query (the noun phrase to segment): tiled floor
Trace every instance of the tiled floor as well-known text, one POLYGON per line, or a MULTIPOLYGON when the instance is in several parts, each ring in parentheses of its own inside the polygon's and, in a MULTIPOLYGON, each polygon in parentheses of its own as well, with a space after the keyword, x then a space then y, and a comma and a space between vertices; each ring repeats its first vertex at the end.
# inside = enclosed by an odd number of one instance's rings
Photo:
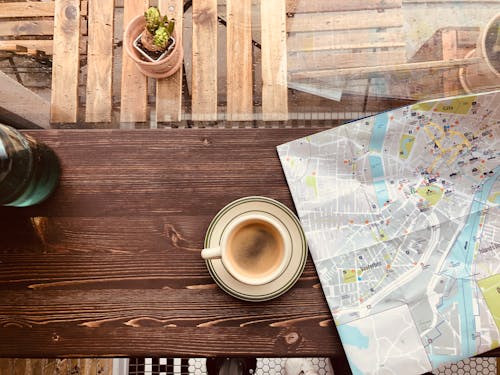
MULTIPOLYGON (((131 358, 129 368, 129 375, 207 375, 206 363, 206 359, 202 358, 179 359, 179 358, 172 359, 162 358, 147 358, 143 359, 131 358)), ((280 375, 284 374, 286 358, 257 358, 257 362, 256 375, 280 375)), ((318 375, 334 375, 328 358, 311 358, 312 364, 318 375)))
MULTIPOLYGON (((157 359, 147 358, 145 359, 131 359, 129 375, 207 375, 206 363, 206 359, 202 358, 178 359, 171 359, 163 358, 157 359)), ((457 363, 443 366, 432 372, 436 375, 495 375, 500 374, 497 369, 497 358, 473 358, 461 361, 457 363)), ((257 358, 257 362, 256 375, 285 375, 285 366, 286 358, 257 358)), ((325 358, 312 358, 311 361, 318 375, 333 375, 333 371, 329 359, 325 358)))
POLYGON ((437 375, 496 375, 499 373, 497 369, 497 358, 472 358, 470 359, 466 359, 455 364, 451 364, 443 366, 432 372, 437 375))

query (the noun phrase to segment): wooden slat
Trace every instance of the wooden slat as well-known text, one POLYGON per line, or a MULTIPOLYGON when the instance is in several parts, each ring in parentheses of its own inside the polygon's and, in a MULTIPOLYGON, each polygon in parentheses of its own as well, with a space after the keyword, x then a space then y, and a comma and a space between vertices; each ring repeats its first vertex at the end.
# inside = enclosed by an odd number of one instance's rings
MULTIPOLYGON (((450 60, 458 58, 457 53, 457 31, 452 29, 446 29, 442 31, 442 48, 443 60, 450 60)), ((459 87, 458 72, 455 68, 455 70, 447 71, 443 72, 443 92, 444 96, 448 96, 455 92, 459 87)))
POLYGON ((379 12, 373 10, 350 12, 332 12, 308 14, 297 14, 291 18, 287 18, 287 32, 307 32, 316 31, 347 30, 371 28, 400 27, 403 25, 403 19, 401 9, 388 9, 383 12, 379 12))
POLYGON ((253 120, 253 98, 252 93, 253 89, 252 70, 252 4, 251 0, 227 0, 227 90, 227 120, 234 121, 253 120))
POLYGON ((192 118, 196 121, 212 121, 217 120, 217 25, 217 0, 197 0, 193 2, 193 29, 192 52, 192 118))
POLYGON ((55 0, 55 7, 54 30, 54 50, 52 72, 51 121, 56 123, 65 122, 77 122, 78 92, 79 62, 80 18, 79 5, 79 0, 55 0))
MULTIPOLYGON (((122 63, 121 97, 120 122, 124 123, 143 122, 147 121, 147 77, 139 71, 133 60, 129 58, 124 48, 123 50, 122 63)), ((126 27, 129 21, 138 15, 142 14, 148 8, 149 0, 124 0, 124 10, 123 23, 126 27)))
POLYGON ((337 50, 348 49, 371 48, 384 48, 405 47, 403 31, 401 28, 388 28, 379 30, 375 29, 347 30, 320 32, 296 33, 290 33, 287 39, 287 47, 289 52, 301 51, 337 50))
POLYGON ((310 71, 334 68, 344 68, 378 66, 391 65, 406 62, 406 51, 402 48, 386 51, 379 51, 375 52, 362 50, 354 53, 346 52, 329 51, 307 52, 302 52, 290 53, 288 56, 288 71, 310 71))
MULTIPOLYGON (((27 49, 26 54, 36 54, 37 51, 41 51, 48 55, 53 55, 53 39, 35 40, 17 40, 0 40, 0 50, 5 51, 10 51, 12 52, 16 51, 23 52, 22 49, 27 49)), ((80 37, 80 54, 86 54, 86 49, 87 37, 80 37)))
POLYGON ((253 120, 252 71, 252 4, 251 0, 227 0, 227 38, 226 42, 227 54, 227 119, 231 121, 253 120))
POLYGON ((54 17, 54 1, 44 2, 31 2, 12 2, 0 3, 0 18, 19 17, 54 17))
POLYGON ((303 0, 287 0, 287 13, 297 13, 320 12, 357 11, 355 10, 360 10, 400 8, 402 4, 402 0, 353 0, 343 1, 321 0, 315 0, 311 1, 303 0))
POLYGON ((287 73, 286 27, 285 0, 273 0, 261 2, 261 42, 262 46, 261 50, 262 58, 262 112, 264 121, 286 120, 288 117, 287 73))
MULTIPOLYGON (((175 121, 180 121, 182 113, 182 86, 183 68, 181 64, 180 69, 173 75, 164 79, 158 79, 156 87, 156 116, 158 122, 175 121)), ((176 19, 176 23, 175 27, 177 31, 177 43, 183 44, 183 4, 182 0, 159 0, 159 8, 162 14, 166 14, 170 18, 176 19)))
POLYGON ((427 69, 431 73, 437 70, 454 68, 469 65, 481 63, 481 58, 464 58, 445 61, 441 60, 399 64, 383 66, 373 66, 349 68, 331 69, 327 69, 315 71, 305 71, 292 73, 292 77, 295 79, 314 78, 318 78, 332 76, 340 76, 344 75, 355 76, 361 76, 381 73, 410 71, 418 69, 427 69))
POLYGON ((13 360, 9 358, 0 358, 0 374, 11 374, 12 372, 12 370, 13 360))
POLYGON ((0 36, 13 36, 36 35, 52 35, 54 31, 54 22, 51 20, 24 20, 20 21, 4 21, 0 22, 0 36))
MULTIPOLYGON (((31 17, 54 17, 54 1, 38 2, 40 1, 27 1, 25 2, 10 2, 0 3, 0 18, 31 17)), ((82 0, 80 3, 80 12, 81 16, 87 16, 87 10, 88 0, 82 0)))
POLYGON ((93 361, 96 363, 96 373, 100 375, 113 375, 113 359, 97 359, 93 361))
MULTIPOLYGON (((50 20, 23 20, 21 21, 4 21, 0 22, 0 36, 13 36, 13 37, 29 35, 53 35, 54 31, 54 21, 50 20)), ((83 18, 80 22, 80 32, 83 36, 87 34, 87 23, 83 18)))
POLYGON ((86 122, 110 122, 112 111, 112 78, 113 56, 114 0, 90 0, 89 7, 89 22, 88 65, 86 96, 86 122))
POLYGON ((81 0, 80 3, 80 12, 81 16, 85 17, 88 16, 88 0, 81 0))
POLYGON ((0 85, 2 93, 0 96, 0 106, 1 112, 6 111, 9 113, 0 113, 0 117, 3 117, 5 121, 9 120, 9 114, 13 114, 16 118, 10 119, 10 123, 13 125, 21 126, 30 124, 45 128, 50 128, 50 103, 8 76, 4 73, 0 71, 0 85))
POLYGON ((32 359, 30 360, 31 364, 31 375, 45 375, 44 372, 44 362, 47 360, 39 359, 32 359))
POLYGON ((24 375, 31 370, 30 366, 31 364, 29 360, 19 359, 20 358, 16 358, 12 360, 13 365, 12 370, 13 370, 12 374, 15 375, 24 375))
POLYGON ((469 28, 471 29, 461 30, 457 30, 457 47, 462 48, 475 48, 477 43, 480 31, 480 28, 469 28))

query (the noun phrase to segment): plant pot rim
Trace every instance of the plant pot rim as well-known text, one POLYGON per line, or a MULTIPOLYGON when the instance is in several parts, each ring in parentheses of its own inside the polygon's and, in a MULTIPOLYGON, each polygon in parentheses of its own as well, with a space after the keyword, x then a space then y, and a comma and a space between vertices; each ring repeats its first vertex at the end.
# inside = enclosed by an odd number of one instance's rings
POLYGON ((488 52, 486 48, 486 40, 488 33, 489 30, 494 26, 496 22, 500 22, 500 13, 498 13, 492 18, 491 18, 485 27, 483 32, 481 34, 480 46, 481 52, 482 57, 488 67, 491 71, 493 73, 498 77, 500 77, 500 71, 497 71, 493 65, 488 54, 488 52))

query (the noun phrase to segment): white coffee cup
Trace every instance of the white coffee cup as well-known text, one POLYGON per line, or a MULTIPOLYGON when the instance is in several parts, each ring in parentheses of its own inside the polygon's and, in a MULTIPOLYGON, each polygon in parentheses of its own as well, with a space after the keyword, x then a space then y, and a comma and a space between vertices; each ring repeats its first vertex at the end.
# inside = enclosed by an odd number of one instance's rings
POLYGON ((201 255, 203 259, 221 259, 224 268, 236 279, 243 283, 250 285, 261 285, 269 283, 279 277, 284 271, 290 262, 292 250, 291 240, 286 228, 283 223, 274 217, 259 213, 248 213, 238 217, 228 224, 222 235, 219 247, 203 249, 201 255))

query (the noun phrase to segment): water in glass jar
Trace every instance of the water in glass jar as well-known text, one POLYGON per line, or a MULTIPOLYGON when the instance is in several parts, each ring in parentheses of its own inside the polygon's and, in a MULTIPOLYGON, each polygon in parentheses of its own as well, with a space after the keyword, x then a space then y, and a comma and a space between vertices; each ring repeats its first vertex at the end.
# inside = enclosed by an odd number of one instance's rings
POLYGON ((28 136, 24 136, 15 129, 0 124, 0 204, 4 205, 21 207, 33 205, 39 203, 48 197, 57 185, 60 173, 60 167, 58 159, 54 152, 48 147, 42 143, 40 143, 28 136))

